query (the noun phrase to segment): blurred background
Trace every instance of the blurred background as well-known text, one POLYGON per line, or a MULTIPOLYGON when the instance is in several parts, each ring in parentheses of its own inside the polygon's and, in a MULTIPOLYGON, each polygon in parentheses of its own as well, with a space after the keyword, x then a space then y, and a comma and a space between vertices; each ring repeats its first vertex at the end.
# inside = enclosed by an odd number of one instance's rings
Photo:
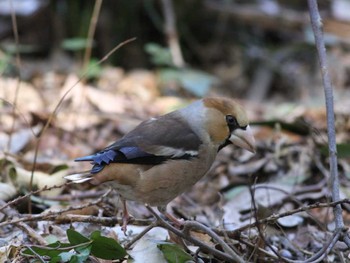
MULTIPOLYGON (((273 99, 279 101, 308 101, 323 91, 319 88, 321 81, 306 1, 261 0, 251 1, 227 0, 219 1, 209 0, 165 1, 155 0, 145 1, 131 0, 125 1, 103 0, 97 14, 93 14, 94 6, 99 1, 31 0, 1 0, 0 5, 0 71, 7 76, 18 76, 20 70, 21 79, 28 81, 52 72, 63 74, 79 71, 88 64, 94 64, 118 44, 136 36, 136 40, 111 55, 102 66, 110 65, 124 72, 139 69, 145 70, 155 75, 159 91, 164 95, 181 95, 182 92, 201 97, 211 92, 258 101, 273 99), (15 44, 11 15, 16 15, 19 46, 15 44), (93 19, 97 20, 95 32, 89 41, 88 31, 93 19), (22 63, 19 71, 15 64, 15 50, 20 52, 22 63), (89 61, 84 61, 85 50, 91 42, 92 53, 89 61)), ((319 2, 323 21, 331 71, 334 85, 338 90, 347 90, 350 84, 349 63, 350 13, 346 11, 350 4, 348 0, 336 0, 319 2)), ((88 80, 93 82, 104 73, 101 65, 89 73, 88 80)))

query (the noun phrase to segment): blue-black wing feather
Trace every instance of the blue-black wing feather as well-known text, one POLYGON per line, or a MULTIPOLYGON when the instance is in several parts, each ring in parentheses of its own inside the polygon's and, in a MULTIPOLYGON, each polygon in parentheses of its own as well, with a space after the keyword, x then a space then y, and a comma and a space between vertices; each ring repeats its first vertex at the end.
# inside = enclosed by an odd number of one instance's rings
POLYGON ((162 116, 156 119, 143 122, 132 131, 116 142, 96 154, 78 158, 74 161, 89 161, 94 165, 90 173, 98 173, 107 165, 111 163, 124 163, 143 164, 158 165, 170 159, 188 159, 196 157, 186 152, 194 152, 198 151, 201 141, 196 134, 189 126, 184 123, 182 119, 175 115, 171 117, 162 116), (181 149, 184 151, 184 155, 174 157, 173 155, 159 155, 145 151, 148 145, 158 145, 170 148, 181 149), (157 133, 153 132, 156 126, 157 133))
POLYGON ((105 166, 111 163, 124 163, 145 164, 149 164, 154 165, 159 164, 163 162, 169 158, 165 156, 159 156, 155 155, 142 151, 139 147, 135 146, 129 147, 123 147, 117 150, 112 149, 106 150, 101 151, 95 154, 82 157, 75 159, 75 161, 89 161, 95 166, 91 169, 91 173, 97 173, 101 171, 105 166))

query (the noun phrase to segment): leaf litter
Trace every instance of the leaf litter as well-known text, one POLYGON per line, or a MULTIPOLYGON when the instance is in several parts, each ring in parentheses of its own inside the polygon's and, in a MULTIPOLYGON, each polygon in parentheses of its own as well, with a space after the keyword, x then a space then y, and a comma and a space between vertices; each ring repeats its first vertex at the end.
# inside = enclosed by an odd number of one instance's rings
MULTIPOLYGON (((21 84, 17 111, 14 115, 11 104, 2 103, 0 123, 1 170, 0 197, 5 204, 28 193, 29 189, 39 189, 45 187, 54 188, 31 196, 32 213, 39 215, 51 211, 62 210, 71 205, 89 204, 98 197, 79 198, 87 191, 95 192, 104 191, 106 186, 95 187, 87 183, 80 185, 66 185, 63 176, 75 171, 89 169, 83 165, 71 162, 76 157, 97 151, 119 138, 143 120, 154 115, 160 115, 185 105, 190 99, 161 95, 166 93, 158 87, 156 73, 149 71, 125 72, 121 69, 109 67, 100 77, 97 84, 80 81, 77 75, 57 76, 63 86, 51 87, 50 96, 40 96, 41 92, 49 93, 43 81, 36 81, 42 85, 21 84), (76 83, 76 86, 66 98, 40 141, 37 156, 35 152, 38 141, 35 135, 39 134, 62 95, 76 83), (71 201, 53 201, 65 196, 71 196, 71 201), (35 173, 31 176, 35 158, 35 173), (11 131, 13 116, 16 123, 11 131), (115 77, 109 72, 118 72, 115 77)), ((290 105, 275 109, 274 112, 283 112, 283 115, 271 115, 270 109, 276 105, 268 105, 264 107, 253 107, 249 112, 257 142, 257 153, 253 155, 237 149, 227 148, 220 153, 210 173, 194 186, 191 191, 180 196, 170 203, 169 207, 178 216, 199 221, 214 229, 232 232, 244 228, 236 242, 236 248, 243 256, 255 251, 243 242, 255 244, 263 251, 261 258, 269 257, 269 247, 263 242, 257 242, 260 238, 252 224, 258 219, 268 218, 311 204, 328 202, 328 160, 324 148, 327 143, 325 113, 322 108, 290 105), (252 192, 257 211, 253 211, 252 192)), ((294 259, 304 259, 321 248, 330 234, 332 215, 330 207, 320 207, 268 221, 263 230, 265 241, 270 243, 282 254, 294 259)), ((338 141, 341 154, 339 163, 343 198, 349 198, 350 193, 347 189, 350 175, 349 160, 349 109, 340 105, 336 110, 338 141)), ((10 238, 16 229, 16 224, 0 226, 0 259, 9 258, 18 259, 24 256, 17 253, 23 243, 37 243, 28 231, 22 232, 19 238, 10 238)), ((171 255, 158 253, 163 249, 172 249, 159 242, 169 240, 169 236, 164 230, 160 236, 149 233, 129 253, 136 258, 149 253, 169 259, 171 255)), ((91 209, 81 209, 78 215, 108 217, 122 214, 117 195, 113 192, 91 209)), ((73 227, 86 237, 95 230, 101 230, 104 235, 116 235, 119 242, 123 244, 138 232, 130 225, 130 237, 117 234, 117 228, 102 228, 94 223, 73 222, 73 227)), ((52 224, 52 219, 39 221, 34 230, 44 237, 55 236, 57 240, 64 240, 68 224, 52 224)), ((28 197, 11 204, 12 215, 7 214, 5 209, 0 210, 2 223, 17 217, 25 217, 28 213, 28 197)), ((0 85, 8 88, 2 90, 1 97, 10 102, 14 99, 10 92, 18 84, 15 79, 1 78, 0 85)), ((150 213, 140 204, 129 202, 130 212, 138 219, 152 220, 150 213)), ((349 207, 344 204, 344 218, 347 224, 350 222, 349 207)), ((142 230, 147 226, 137 226, 142 230)), ((65 212, 68 216, 75 213, 65 212)), ((187 254, 178 255, 187 258, 187 254)))

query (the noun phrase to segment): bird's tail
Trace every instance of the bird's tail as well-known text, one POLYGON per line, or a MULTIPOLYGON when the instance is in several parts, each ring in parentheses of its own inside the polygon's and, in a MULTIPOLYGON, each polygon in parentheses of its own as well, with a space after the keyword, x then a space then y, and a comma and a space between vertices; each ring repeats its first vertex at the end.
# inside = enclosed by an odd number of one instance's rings
POLYGON ((83 182, 91 180, 93 176, 90 171, 86 171, 84 172, 78 173, 65 176, 64 178, 75 183, 83 183, 83 182))

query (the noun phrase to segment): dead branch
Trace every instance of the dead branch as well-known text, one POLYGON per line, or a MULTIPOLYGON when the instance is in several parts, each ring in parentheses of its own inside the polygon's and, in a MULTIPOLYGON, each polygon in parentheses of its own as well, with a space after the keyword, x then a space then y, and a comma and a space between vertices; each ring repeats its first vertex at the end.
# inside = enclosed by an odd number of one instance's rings
MULTIPOLYGON (((340 199, 339 181, 337 153, 336 142, 335 121, 334 114, 333 91, 330 75, 328 69, 326 50, 323 38, 322 28, 321 30, 322 23, 320 15, 318 9, 317 0, 308 0, 311 23, 313 30, 317 49, 318 53, 322 77, 325 96, 326 107, 327 117, 327 128, 329 153, 330 165, 330 174, 331 176, 330 181, 332 193, 332 201, 339 201, 340 199)), ((344 229, 344 223, 342 215, 342 209, 340 205, 336 205, 333 210, 335 221, 336 229, 344 229)), ((347 236, 342 237, 350 248, 350 238, 347 236)))
MULTIPOLYGON (((195 245, 200 247, 201 249, 202 250, 212 254, 213 255, 228 262, 236 262, 243 263, 245 262, 241 257, 236 254, 235 258, 231 255, 220 251, 216 249, 211 247, 195 238, 187 234, 182 229, 182 231, 174 227, 161 218, 151 207, 147 206, 146 205, 147 208, 153 215, 156 219, 157 223, 158 226, 163 227, 168 230, 172 232, 176 235, 190 242, 195 245)), ((211 232, 207 227, 203 225, 203 229, 208 230, 206 232, 209 236, 211 232)), ((187 225, 185 224, 191 221, 185 221, 184 224, 187 225)))

